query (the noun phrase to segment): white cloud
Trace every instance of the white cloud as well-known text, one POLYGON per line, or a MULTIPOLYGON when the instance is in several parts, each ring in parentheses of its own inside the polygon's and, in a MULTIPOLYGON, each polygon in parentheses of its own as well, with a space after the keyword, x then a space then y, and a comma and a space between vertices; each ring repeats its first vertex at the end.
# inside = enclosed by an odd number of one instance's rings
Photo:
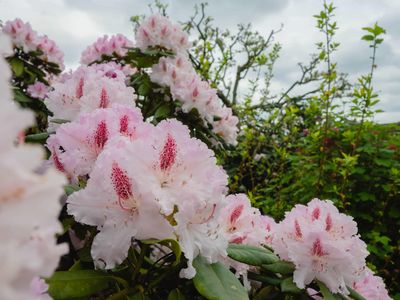
MULTIPOLYGON (((148 6, 153 0, 89 0, 85 1, 75 0, 0 0, 0 19, 6 20, 18 17, 30 22, 33 28, 55 40, 65 52, 67 66, 74 67, 78 64, 80 54, 86 46, 94 42, 99 36, 120 32, 132 37, 132 27, 129 21, 131 15, 149 13, 148 6)), ((366 43, 360 40, 362 33, 361 27, 369 26, 377 21, 388 30, 385 41, 378 53, 377 61, 378 67, 375 73, 375 89, 379 91, 382 100, 379 107, 388 112, 377 117, 379 121, 400 121, 400 102, 397 98, 400 93, 400 42, 399 20, 400 1, 385 0, 381 1, 371 0, 336 0, 336 17, 339 27, 337 38, 341 43, 341 48, 334 56, 340 69, 353 75, 350 79, 354 80, 360 74, 368 72, 369 56, 369 49, 366 43)), ((283 46, 280 58, 277 63, 272 88, 277 93, 290 85, 299 75, 298 62, 308 62, 310 53, 315 49, 315 43, 323 38, 315 27, 315 20, 311 17, 321 9, 321 1, 309 0, 260 0, 246 1, 222 0, 220 1, 211 1, 207 11, 215 18, 216 25, 234 30, 237 23, 253 23, 254 28, 266 35, 273 29, 278 29, 283 22, 284 27, 282 32, 278 34, 277 39, 283 46)), ((193 5, 202 1, 196 0, 169 0, 169 13, 174 20, 183 21, 193 14, 193 5)))

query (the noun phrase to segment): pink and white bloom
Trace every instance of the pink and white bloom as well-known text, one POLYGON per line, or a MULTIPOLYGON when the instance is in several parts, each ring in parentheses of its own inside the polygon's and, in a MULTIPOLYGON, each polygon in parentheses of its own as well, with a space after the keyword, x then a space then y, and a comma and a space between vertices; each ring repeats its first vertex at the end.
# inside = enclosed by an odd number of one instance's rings
POLYGON ((47 283, 44 280, 44 279, 37 277, 36 277, 32 280, 31 285, 31 289, 34 296, 36 296, 36 299, 39 300, 52 300, 52 299, 47 292, 49 287, 47 283))
POLYGON ((152 15, 146 19, 142 22, 137 30, 135 37, 137 47, 144 51, 149 47, 153 46, 153 47, 157 46, 162 47, 175 52, 176 54, 181 53, 186 53, 186 51, 191 45, 188 40, 188 35, 182 30, 178 24, 174 24, 167 18, 163 16, 159 15, 152 15))
POLYGON ((315 279, 323 281, 333 293, 348 293, 346 286, 350 286, 363 275, 365 267, 365 259, 368 254, 365 243, 357 236, 357 225, 351 217, 340 213, 331 201, 322 201, 314 198, 307 206, 301 205, 296 205, 275 228, 272 240, 274 251, 283 259, 295 263, 294 281, 299 288, 303 288, 315 279))
POLYGON ((218 221, 218 217, 223 206, 222 200, 217 198, 206 204, 190 201, 183 203, 179 206, 179 211, 173 216, 177 224, 174 228, 174 230, 185 258, 188 260, 187 264, 187 268, 180 270, 180 277, 191 279, 197 273, 192 264, 194 259, 200 254, 207 262, 211 264, 228 258, 226 251, 228 245, 228 241, 221 231, 220 225, 218 221))
POLYGON ((214 115, 219 117, 219 120, 212 121, 213 131, 224 139, 228 144, 235 145, 237 144, 237 138, 239 130, 238 126, 239 120, 233 113, 231 108, 227 107, 223 107, 217 111, 214 115))
MULTIPOLYGON (((58 220, 61 205, 58 199, 63 193, 63 186, 66 180, 60 173, 53 169, 41 175, 35 172, 44 157, 44 152, 37 146, 20 144, 16 145, 16 141, 18 133, 33 122, 33 116, 31 112, 21 110, 11 101, 11 91, 9 83, 10 71, 0 52, 0 109, 0 118, 6 122, 1 128, 2 142, 0 149, 0 237, 2 243, 0 247, 0 258, 2 262, 2 270, 0 274, 0 298, 5 300, 22 299, 38 299, 32 293, 30 285, 33 279, 39 276, 50 277, 58 264, 59 259, 67 250, 65 245, 57 245, 55 234, 61 231, 61 226, 58 220)), ((7 48, 7 42, 0 33, 0 51, 7 48)))
POLYGON ((102 37, 98 38, 96 42, 89 46, 82 52, 81 57, 81 63, 87 65, 97 61, 98 62, 102 60, 104 56, 112 57, 114 55, 121 57, 125 56, 128 51, 127 47, 132 47, 134 43, 122 34, 117 34, 112 36, 105 35, 102 37))
POLYGON ((30 24, 22 21, 22 20, 18 18, 12 21, 8 21, 4 24, 3 31, 6 34, 10 36, 14 47, 20 48, 27 53, 39 50, 43 53, 39 57, 44 60, 59 65, 60 69, 64 69, 64 55, 55 42, 46 36, 40 36, 37 32, 33 30, 30 24))
POLYGON ((211 87, 209 83, 202 80, 198 74, 196 73, 187 57, 183 55, 178 55, 174 57, 165 57, 160 59, 159 63, 153 66, 150 77, 153 82, 165 87, 169 87, 174 100, 179 100, 182 104, 181 110, 186 113, 194 109, 198 111, 203 120, 213 126, 213 131, 220 136, 229 144, 235 145, 238 133, 238 118, 232 114, 232 108, 223 107, 217 94, 217 90, 211 87))
MULTIPOLYGON (((125 82, 126 76, 120 69, 108 69, 112 66, 108 64, 105 66, 98 65, 89 67, 84 66, 77 69, 74 73, 61 76, 60 80, 52 85, 53 90, 49 92, 45 100, 45 103, 49 110, 53 112, 54 116, 50 120, 50 124, 52 119, 60 119, 70 121, 74 120, 83 113, 91 112, 98 108, 106 108, 116 103, 134 107, 136 98, 135 92, 133 88, 126 86, 125 82)), ((56 128, 55 124, 50 125, 50 130, 56 128)))
POLYGON ((134 164, 131 160, 132 152, 130 146, 135 144, 125 137, 118 138, 108 145, 99 156, 87 184, 86 188, 71 195, 68 200, 68 213, 74 216, 77 221, 97 227, 100 231, 96 236, 92 245, 91 253, 97 268, 110 269, 121 263, 127 256, 133 238, 138 240, 151 238, 164 239, 173 237, 172 227, 160 211, 159 203, 143 189, 143 185, 134 178, 137 172, 134 164))
POLYGON ((222 210, 219 221, 223 229, 224 234, 230 243, 244 244, 256 246, 260 246, 265 243, 267 234, 267 225, 264 225, 263 219, 259 210, 251 206, 250 201, 245 194, 228 195, 225 200, 226 205, 222 210))
POLYGON ((213 151, 209 149, 204 143, 197 139, 191 138, 188 128, 178 121, 172 119, 162 121, 156 126, 156 130, 151 141, 140 141, 133 143, 130 148, 133 153, 131 159, 137 170, 135 180, 142 183, 155 200, 159 202, 161 209, 164 214, 168 215, 174 212, 174 207, 191 202, 195 207, 199 202, 203 208, 209 203, 223 198, 227 190, 227 176, 223 168, 217 165, 213 151))
POLYGON ((70 178, 75 179, 79 176, 89 175, 98 156, 101 153, 108 142, 117 136, 125 136, 131 139, 143 138, 150 134, 152 126, 143 122, 143 118, 139 109, 122 105, 115 104, 111 107, 106 109, 102 108, 97 109, 90 113, 83 114, 74 121, 60 125, 57 130, 55 135, 51 135, 47 141, 47 146, 52 154, 50 158, 57 169, 67 174, 70 178))
MULTIPOLYGON (((219 223, 221 227, 221 232, 230 243, 242 244, 255 246, 270 245, 271 239, 271 229, 275 224, 274 220, 267 216, 262 216, 259 210, 251 206, 250 200, 248 198, 245 194, 237 194, 227 196, 224 202, 224 205, 219 216, 219 223)), ((237 276, 242 276, 245 286, 250 290, 250 285, 247 278, 247 273, 251 268, 251 266, 236 261, 229 258, 222 259, 224 264, 235 269, 237 276)))
POLYGON ((358 281, 353 284, 353 289, 357 291, 363 297, 368 300, 389 300, 391 299, 385 286, 385 284, 382 278, 373 274, 373 273, 368 267, 365 272, 365 276, 358 281))
POLYGON ((33 84, 28 86, 27 91, 27 92, 31 97, 40 99, 44 99, 46 97, 48 90, 49 92, 49 87, 47 86, 43 83, 39 81, 37 81, 33 84))

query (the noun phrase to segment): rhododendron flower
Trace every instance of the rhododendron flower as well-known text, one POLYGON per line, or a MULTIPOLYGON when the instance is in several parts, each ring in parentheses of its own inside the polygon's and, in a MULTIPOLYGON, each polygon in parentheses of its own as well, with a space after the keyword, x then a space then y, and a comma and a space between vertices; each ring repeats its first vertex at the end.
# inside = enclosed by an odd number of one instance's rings
POLYGON ((34 299, 41 300, 50 300, 52 299, 47 292, 49 287, 44 280, 44 279, 37 277, 36 277, 32 280, 31 285, 31 289, 34 296, 36 296, 36 298, 34 299))
POLYGON ((322 201, 314 198, 307 206, 301 205, 296 205, 275 228, 272 243, 274 250, 282 259, 295 263, 294 281, 299 288, 303 288, 314 279, 324 282, 333 293, 348 293, 346 285, 350 286, 362 276, 365 268, 365 259, 368 254, 365 243, 357 236, 357 225, 352 218, 340 213, 331 201, 322 201))
POLYGON ((68 213, 73 215, 77 221, 97 227, 100 231, 96 236, 93 242, 91 251, 96 267, 110 269, 121 263, 127 256, 133 238, 138 239, 147 239, 151 238, 164 239, 173 237, 172 227, 160 212, 159 203, 152 198, 143 188, 142 184, 135 180, 136 170, 134 162, 130 159, 133 154, 129 150, 129 146, 133 144, 128 138, 123 137, 111 142, 99 156, 87 184, 86 188, 71 195, 68 200, 68 213))
POLYGON ((188 39, 188 35, 182 30, 178 24, 174 24, 167 18, 163 16, 159 15, 152 15, 143 21, 138 28, 135 36, 136 44, 142 51, 146 50, 149 46, 157 46, 162 47, 175 52, 176 53, 185 53, 190 46, 188 39))
POLYGON ((11 90, 8 82, 11 74, 1 52, 7 48, 7 44, 0 34, 0 104, 0 118, 6 122, 1 128, 2 142, 0 149, 0 238, 2 242, 0 249, 0 259, 2 263, 0 278, 0 298, 5 300, 22 299, 35 299, 30 287, 31 281, 38 276, 49 277, 57 267, 60 256, 66 252, 66 245, 56 245, 55 234, 61 231, 61 226, 58 220, 58 216, 61 208, 58 198, 63 192, 64 177, 55 170, 50 170, 41 176, 34 171, 38 166, 45 155, 39 147, 20 144, 17 147, 15 141, 18 133, 33 122, 33 114, 27 111, 23 111, 15 106, 11 99, 11 90))
POLYGON ((222 210, 219 221, 223 229, 225 235, 230 243, 245 244, 259 246, 266 242, 266 238, 269 234, 267 230, 268 225, 265 225, 263 219, 259 210, 252 207, 250 201, 245 194, 228 195, 225 200, 226 205, 222 210))
POLYGON ((96 42, 89 46, 82 52, 81 57, 81 63, 87 65, 92 63, 96 61, 101 61, 104 56, 111 56, 115 55, 119 57, 125 56, 128 51, 127 47, 132 47, 134 43, 122 34, 117 34, 110 37, 107 34, 102 37, 98 38, 96 42))
POLYGON ((151 80, 156 83, 162 86, 167 86, 173 88, 175 85, 180 86, 184 85, 188 78, 197 75, 192 65, 186 56, 182 55, 178 55, 174 57, 160 57, 158 64, 152 65, 152 71, 150 75, 151 80))
POLYGON ((229 144, 235 145, 238 131, 238 118, 232 114, 232 109, 228 108, 222 106, 216 90, 210 87, 208 82, 201 80, 200 76, 196 73, 187 57, 182 55, 178 55, 174 58, 169 57, 161 58, 158 64, 154 65, 150 77, 152 81, 162 86, 169 87, 173 98, 182 102, 182 111, 187 113, 194 109, 198 111, 203 120, 211 124, 215 133, 219 135, 229 144))
POLYGON ((34 51, 40 50, 43 54, 38 56, 45 61, 51 62, 59 65, 60 69, 64 69, 63 58, 64 60, 64 54, 58 47, 54 41, 50 39, 46 36, 39 36, 36 31, 34 31, 29 23, 25 23, 20 19, 18 18, 12 21, 7 21, 4 25, 3 32, 10 36, 15 47, 20 48, 27 53, 34 51))
POLYGON ((196 272, 192 264, 194 259, 200 254, 210 264, 227 258, 226 250, 228 245, 228 241, 222 233, 221 228, 218 222, 218 217, 222 206, 221 199, 216 198, 205 205, 198 202, 189 201, 180 205, 179 211, 173 216, 177 224, 174 228, 176 234, 181 248, 187 260, 187 268, 181 270, 180 275, 182 277, 190 279, 194 277, 196 272))
POLYGON ((47 141, 47 147, 52 152, 51 159, 54 164, 60 171, 64 172, 74 179, 80 176, 89 174, 97 158, 109 140, 116 136, 122 135, 134 139, 147 136, 152 127, 148 124, 143 122, 143 118, 139 109, 121 105, 115 104, 110 108, 104 109, 102 108, 95 110, 91 113, 83 114, 74 121, 70 123, 63 124, 57 129, 56 134, 51 136, 47 141))
POLYGON ((212 122, 213 127, 213 131, 220 136, 229 144, 236 145, 237 143, 237 137, 239 129, 238 127, 239 119, 233 115, 232 109, 228 107, 224 107, 214 114, 220 118, 212 122))
MULTIPOLYGON (((45 101, 48 109, 54 113, 54 117, 50 118, 50 123, 53 118, 71 121, 75 119, 81 114, 86 112, 90 112, 98 108, 105 108, 109 107, 114 103, 124 104, 133 107, 136 97, 134 93, 134 89, 126 86, 125 81, 126 76, 118 69, 113 70, 107 69, 111 66, 107 64, 105 67, 100 65, 89 67, 80 67, 74 73, 64 76, 57 82, 52 85, 53 90, 49 92, 45 101)), ((52 125, 50 129, 58 126, 52 125)))
POLYGON ((216 164, 216 159, 213 152, 204 143, 197 139, 191 138, 188 128, 179 122, 173 119, 171 120, 165 120, 159 123, 153 136, 153 140, 149 142, 141 142, 133 143, 130 149, 131 153, 130 158, 136 169, 135 181, 142 183, 155 200, 159 202, 163 213, 168 215, 174 212, 175 205, 179 205, 190 202, 194 203, 201 203, 204 207, 211 201, 215 201, 215 199, 221 199, 226 192, 227 176, 224 170, 216 164))
POLYGON ((358 281, 353 284, 353 288, 362 296, 367 300, 391 300, 386 289, 385 284, 382 278, 373 274, 373 272, 367 267, 365 274, 365 276, 358 281))
POLYGON ((32 97, 40 99, 44 99, 49 89, 45 84, 39 81, 38 81, 33 84, 28 86, 27 91, 28 94, 32 97))
MULTIPOLYGON (((271 228, 275 223, 273 219, 267 216, 262 216, 259 210, 252 207, 250 201, 245 194, 237 194, 235 195, 230 195, 226 197, 224 206, 219 217, 219 225, 220 223, 222 233, 229 242, 230 243, 243 244, 255 246, 260 246, 271 243, 271 228)), ((237 276, 242 276, 245 286, 250 290, 250 285, 247 278, 247 273, 251 268, 251 266, 236 261, 226 257, 223 261, 224 264, 235 269, 237 276)))

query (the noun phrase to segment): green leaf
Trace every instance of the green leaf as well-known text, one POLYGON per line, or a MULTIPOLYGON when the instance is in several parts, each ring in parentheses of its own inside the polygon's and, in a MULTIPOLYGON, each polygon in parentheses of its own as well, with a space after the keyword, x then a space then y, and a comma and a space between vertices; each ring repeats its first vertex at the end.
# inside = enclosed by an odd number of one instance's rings
POLYGON ((66 185, 64 186, 64 190, 67 195, 68 196, 77 191, 81 189, 82 188, 76 185, 72 185, 72 184, 70 185, 66 185))
POLYGON ((349 290, 351 298, 355 300, 368 300, 362 296, 357 292, 351 288, 349 287, 346 288, 349 290))
POLYGON ((49 122, 57 124, 62 124, 71 122, 68 120, 62 119, 58 119, 54 118, 56 119, 51 119, 49 122))
MULTIPOLYGON (((150 298, 149 297, 145 295, 143 291, 140 291, 129 297, 127 298, 130 300, 150 300, 150 298)), ((122 299, 124 299, 123 297, 122 299)))
POLYGON ((79 270, 77 271, 65 271, 55 272, 52 277, 46 280, 49 285, 48 293, 56 300, 71 299, 71 298, 88 297, 101 291, 108 288, 113 279, 111 275, 103 272, 92 270, 79 270))
POLYGON ((320 291, 323 296, 324 300, 338 300, 342 298, 338 295, 332 294, 328 288, 327 288, 325 284, 319 281, 318 280, 318 285, 320 289, 320 291))
POLYGON ((275 285, 277 286, 281 284, 282 280, 282 279, 279 278, 262 275, 256 273, 250 272, 248 272, 248 278, 253 280, 261 282, 266 283, 269 285, 275 285))
POLYGON ((171 112, 171 109, 169 103, 165 103, 159 107, 154 114, 154 117, 157 119, 163 119, 169 116, 171 112))
POLYGON ((39 133, 37 134, 33 134, 25 136, 25 141, 28 142, 34 142, 41 143, 46 141, 49 136, 49 134, 47 133, 39 133))
POLYGON ((278 262, 271 264, 265 265, 264 263, 262 266, 263 269, 270 271, 274 273, 277 273, 285 275, 288 274, 292 274, 295 269, 295 265, 294 267, 293 263, 284 261, 278 261, 278 262))
POLYGON ((297 285, 293 282, 293 278, 291 277, 284 279, 281 283, 281 291, 284 292, 295 294, 299 294, 303 291, 301 289, 297 287, 297 285))
POLYGON ((193 282, 198 292, 207 299, 214 300, 244 300, 249 299, 246 290, 232 272, 221 263, 208 264, 203 257, 198 256, 193 262, 193 266, 195 267, 197 273, 193 280, 193 282))
POLYGON ((149 239, 147 240, 143 240, 142 243, 150 245, 156 244, 160 244, 165 246, 171 249, 175 256, 175 261, 173 264, 173 266, 177 265, 180 261, 180 259, 182 252, 179 243, 175 240, 171 239, 159 240, 153 239, 149 239))
POLYGON ((151 87, 149 83, 148 82, 144 82, 139 86, 138 90, 138 94, 143 96, 147 96, 150 92, 151 91, 151 87))
POLYGON ((24 71, 24 65, 23 61, 18 58, 14 57, 10 60, 10 63, 12 70, 16 77, 18 77, 22 75, 24 71))
POLYGON ((181 291, 177 288, 173 290, 169 293, 168 298, 168 300, 185 300, 185 298, 181 291))
POLYGON ((264 264, 270 264, 278 262, 279 258, 274 254, 270 251, 264 248, 238 244, 229 244, 227 251, 229 257, 237 261, 250 265, 256 266, 260 266, 264 264))
POLYGON ((16 88, 16 89, 12 90, 14 91, 14 100, 20 103, 31 103, 36 100, 33 99, 24 94, 21 90, 16 88))
POLYGON ((365 35, 360 39, 367 41, 373 41, 374 40, 374 36, 372 35, 365 35))

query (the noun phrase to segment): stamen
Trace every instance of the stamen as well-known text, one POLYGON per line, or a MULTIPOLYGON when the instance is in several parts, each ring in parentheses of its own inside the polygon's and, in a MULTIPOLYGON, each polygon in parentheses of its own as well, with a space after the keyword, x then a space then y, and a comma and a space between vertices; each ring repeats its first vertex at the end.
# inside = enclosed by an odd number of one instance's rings
POLYGON ((168 133, 167 138, 162 151, 160 154, 160 169, 164 171, 168 170, 172 167, 175 162, 177 153, 177 146, 174 138, 169 134, 168 133))
POLYGON ((295 234, 297 238, 302 238, 302 233, 301 228, 297 220, 295 220, 295 234))
POLYGON ((59 171, 64 172, 65 172, 65 168, 61 161, 60 160, 58 156, 55 148, 53 148, 53 161, 55 166, 59 171))
POLYGON ((128 133, 128 129, 129 119, 127 115, 125 115, 120 118, 120 133, 122 134, 126 134, 128 133))
POLYGON ((106 90, 103 88, 102 88, 100 97, 100 101, 99 108, 107 108, 109 104, 109 97, 106 90))
POLYGON ((132 189, 131 181, 127 174, 127 172, 121 168, 120 167, 115 161, 112 166, 111 178, 113 185, 115 191, 118 196, 119 200, 125 201, 126 200, 133 196, 132 189))
POLYGON ((230 218, 230 222, 231 224, 235 223, 240 216, 242 212, 244 207, 243 205, 238 205, 240 206, 235 207, 231 214, 230 218))
POLYGON ((327 254, 323 251, 323 248, 321 242, 319 238, 318 238, 314 241, 312 249, 312 255, 321 257, 322 256, 327 254))
POLYGON ((320 215, 320 209, 321 208, 317 207, 313 210, 312 215, 312 221, 319 219, 320 215))
POLYGON ((326 218, 326 231, 330 231, 332 229, 333 225, 332 219, 330 214, 328 214, 326 218))
POLYGON ((108 135, 109 135, 106 122, 105 121, 101 121, 98 125, 94 136, 94 140, 95 144, 99 149, 103 149, 108 139, 108 135))
POLYGON ((82 78, 84 77, 80 78, 78 85, 76 89, 76 98, 80 99, 83 95, 83 94, 84 78, 82 78))

